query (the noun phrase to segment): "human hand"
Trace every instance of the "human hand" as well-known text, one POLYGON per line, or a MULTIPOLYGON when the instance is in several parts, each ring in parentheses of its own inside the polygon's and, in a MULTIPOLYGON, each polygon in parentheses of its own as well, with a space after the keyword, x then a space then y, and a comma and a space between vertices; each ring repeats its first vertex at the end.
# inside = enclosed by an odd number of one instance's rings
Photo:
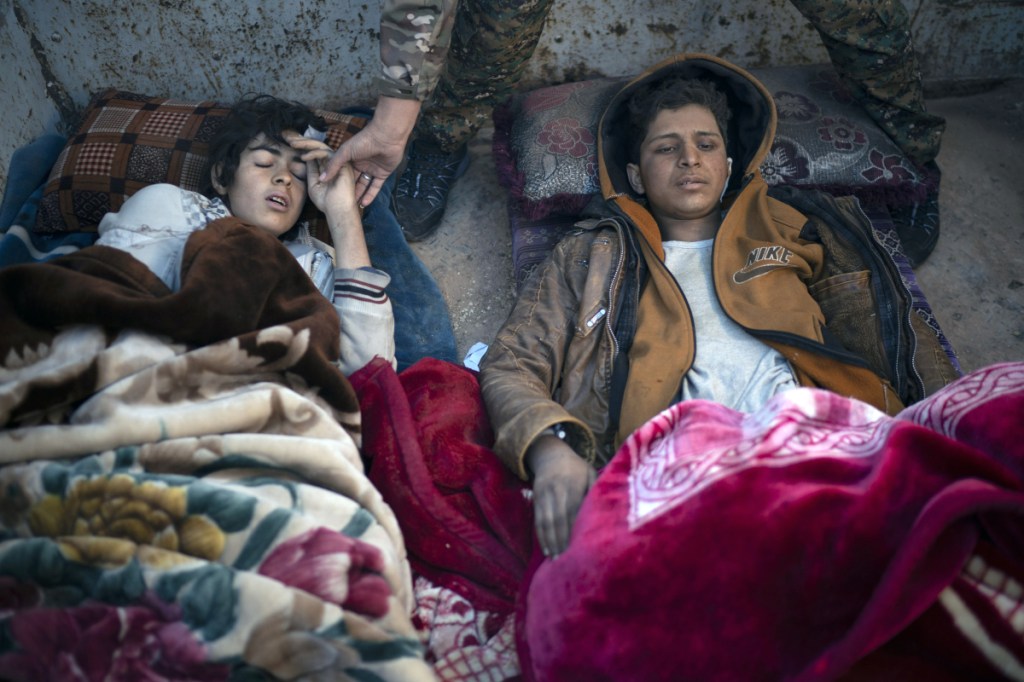
POLYGON ((307 192, 314 205, 328 216, 341 215, 357 212, 355 194, 355 172, 350 164, 346 164, 338 169, 333 180, 329 181, 320 180, 327 163, 336 155, 326 143, 317 140, 294 134, 286 134, 285 139, 290 146, 300 153, 300 158, 307 164, 307 192))
POLYGON ((565 551, 577 513, 587 492, 596 478, 596 470, 575 452, 567 443, 552 435, 543 435, 532 444, 527 452, 527 464, 534 474, 533 491, 533 502, 536 534, 544 555, 553 558, 565 551))
POLYGON ((386 180, 402 161, 407 142, 417 119, 421 105, 419 101, 380 97, 373 116, 363 129, 346 141, 329 160, 320 177, 323 182, 330 183, 344 165, 354 166, 357 176, 355 192, 360 206, 365 208, 374 200, 386 180))

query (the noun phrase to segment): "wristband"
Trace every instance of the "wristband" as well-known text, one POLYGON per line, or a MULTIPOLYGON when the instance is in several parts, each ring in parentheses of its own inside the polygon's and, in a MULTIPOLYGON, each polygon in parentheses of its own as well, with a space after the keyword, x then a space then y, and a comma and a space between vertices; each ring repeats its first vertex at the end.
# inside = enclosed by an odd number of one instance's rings
POLYGON ((551 435, 558 438, 564 442, 567 441, 568 435, 567 431, 562 423, 556 423, 541 432, 541 435, 551 435))

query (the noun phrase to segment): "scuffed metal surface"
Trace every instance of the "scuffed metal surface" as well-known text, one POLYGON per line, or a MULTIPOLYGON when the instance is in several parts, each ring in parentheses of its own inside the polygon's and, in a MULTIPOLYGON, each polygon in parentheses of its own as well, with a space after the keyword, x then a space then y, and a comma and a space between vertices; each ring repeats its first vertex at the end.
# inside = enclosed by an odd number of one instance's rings
POLYGON ((79 106, 86 104, 91 93, 113 86, 145 94, 231 101, 248 92, 265 92, 330 107, 368 99, 373 76, 380 67, 376 46, 379 18, 378 2, 304 0, 213 2, 163 0, 153 3, 128 2, 124 0, 43 2, 20 0, 31 20, 31 32, 43 43, 53 71, 79 106))
POLYGON ((528 74, 531 83, 549 83, 588 77, 629 75, 678 52, 703 52, 726 58, 748 67, 828 61, 818 37, 788 0, 755 1, 751 0, 723 0, 719 3, 671 2, 648 0, 613 5, 602 0, 579 0, 575 2, 556 3, 528 74))
MULTIPOLYGON (((144 94, 229 102, 248 92, 265 92, 327 108, 373 103, 372 81, 379 68, 378 47, 379 4, 378 0, 238 0, 230 3, 207 0, 161 0, 141 3, 124 0, 0 0, 0 86, 9 107, 0 123, 0 185, 4 186, 10 151, 52 126, 54 117, 69 124, 92 93, 111 86, 144 94)), ((654 0, 614 3, 603 0, 561 0, 555 4, 536 53, 525 74, 522 88, 599 76, 630 75, 672 54, 685 51, 715 54, 747 67, 826 62, 827 56, 816 33, 787 0, 722 0, 718 3, 654 0)), ((1024 0, 903 0, 911 16, 925 81, 950 81, 1020 76, 1024 71, 1024 0)))
POLYGON ((6 188, 9 162, 11 156, 17 148, 44 132, 56 130, 60 123, 60 116, 54 103, 47 93, 46 80, 32 52, 30 36, 19 28, 12 1, 2 1, 0 5, 0 90, 3 100, 3 115, 0 119, 0 192, 6 188))

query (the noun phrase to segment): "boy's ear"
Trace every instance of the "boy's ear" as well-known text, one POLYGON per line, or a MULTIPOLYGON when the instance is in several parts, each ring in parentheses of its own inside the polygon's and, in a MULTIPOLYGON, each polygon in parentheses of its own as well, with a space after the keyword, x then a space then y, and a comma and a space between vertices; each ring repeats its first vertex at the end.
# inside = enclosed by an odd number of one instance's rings
POLYGON ((222 196, 227 194, 227 188, 220 183, 218 179, 224 164, 217 164, 211 167, 210 175, 211 185, 218 194, 222 196))
POLYGON ((632 188, 637 194, 641 195, 645 194, 643 183, 638 165, 633 163, 628 163, 626 167, 627 177, 632 188))

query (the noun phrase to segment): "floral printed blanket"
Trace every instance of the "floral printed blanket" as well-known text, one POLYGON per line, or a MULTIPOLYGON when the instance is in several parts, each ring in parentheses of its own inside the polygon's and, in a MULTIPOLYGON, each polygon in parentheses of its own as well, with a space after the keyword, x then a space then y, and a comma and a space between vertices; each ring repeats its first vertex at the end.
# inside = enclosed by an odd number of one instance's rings
POLYGON ((362 439, 358 397, 336 365, 338 316, 281 244, 227 218, 192 236, 185 250, 182 290, 172 294, 142 265, 121 252, 93 246, 45 263, 0 268, 0 645, 0 675, 3 679, 170 680, 293 679, 432 680, 420 637, 412 623, 412 578, 396 516, 364 473, 359 448, 362 439))

